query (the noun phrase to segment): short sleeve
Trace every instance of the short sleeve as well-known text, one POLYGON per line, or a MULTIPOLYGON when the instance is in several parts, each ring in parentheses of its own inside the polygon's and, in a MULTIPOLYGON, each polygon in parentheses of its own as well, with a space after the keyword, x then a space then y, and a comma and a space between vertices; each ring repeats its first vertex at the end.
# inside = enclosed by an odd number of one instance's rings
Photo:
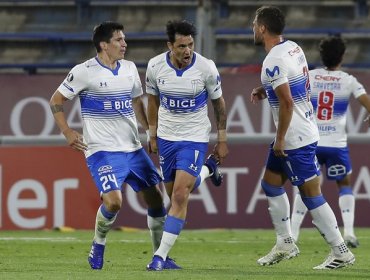
POLYGON ((267 79, 270 83, 273 89, 275 89, 279 86, 285 83, 288 83, 288 77, 287 68, 285 64, 281 58, 272 57, 268 57, 264 62, 263 69, 265 75, 267 79))
POLYGON ((87 71, 83 65, 84 64, 80 64, 73 67, 64 80, 60 85, 57 90, 64 96, 68 99, 72 99, 85 89, 87 85, 88 75, 87 71))
POLYGON ((156 67, 152 67, 152 65, 151 61, 149 61, 146 72, 145 82, 146 86, 146 93, 149 94, 155 95, 159 95, 159 91, 156 83, 155 72, 154 74, 155 68, 156 67))
POLYGON ((219 73, 215 64, 212 60, 209 60, 209 66, 208 70, 209 70, 208 74, 206 78, 206 86, 208 94, 211 99, 217 99, 222 96, 221 78, 219 73))
POLYGON ((363 85, 359 82, 358 81, 354 76, 351 76, 351 89, 350 87, 352 94, 353 92, 354 97, 357 98, 364 94, 366 94, 366 91, 363 85))
POLYGON ((134 77, 134 84, 131 96, 133 98, 140 96, 143 94, 142 84, 140 78, 136 65, 133 62, 132 64, 132 69, 134 77))

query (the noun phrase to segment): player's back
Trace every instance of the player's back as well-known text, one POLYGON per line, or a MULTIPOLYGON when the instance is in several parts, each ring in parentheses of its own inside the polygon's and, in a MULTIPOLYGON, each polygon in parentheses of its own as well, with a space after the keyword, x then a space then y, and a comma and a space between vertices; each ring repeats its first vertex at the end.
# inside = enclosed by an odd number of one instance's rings
POLYGON ((351 95, 353 94, 356 98, 365 93, 364 87, 359 83, 355 77, 341 70, 334 71, 330 71, 326 69, 321 68, 310 71, 311 97, 320 134, 319 146, 344 147, 347 145, 346 127, 346 115, 351 95))

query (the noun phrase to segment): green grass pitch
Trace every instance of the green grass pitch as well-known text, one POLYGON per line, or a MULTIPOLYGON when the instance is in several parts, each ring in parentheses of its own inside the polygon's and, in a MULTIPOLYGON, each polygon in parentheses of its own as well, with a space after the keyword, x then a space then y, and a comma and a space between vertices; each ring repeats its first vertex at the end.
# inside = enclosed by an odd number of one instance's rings
POLYGON ((360 247, 352 250, 356 256, 356 262, 354 266, 336 270, 315 271, 311 268, 321 263, 329 253, 329 248, 315 229, 302 229, 298 245, 301 252, 297 258, 287 260, 272 266, 262 267, 255 262, 258 258, 269 252, 275 242, 273 230, 183 230, 170 254, 184 269, 176 271, 149 272, 145 270, 146 264, 151 260, 152 254, 150 239, 148 231, 111 231, 108 236, 104 266, 101 271, 92 271, 88 265, 87 258, 93 235, 93 231, 76 231, 70 232, 48 231, 0 231, 0 279, 97 279, 101 280, 118 279, 156 279, 160 280, 175 279, 221 279, 225 280, 248 279, 311 279, 315 280, 324 279, 370 279, 370 228, 357 228, 356 232, 360 242, 360 247))

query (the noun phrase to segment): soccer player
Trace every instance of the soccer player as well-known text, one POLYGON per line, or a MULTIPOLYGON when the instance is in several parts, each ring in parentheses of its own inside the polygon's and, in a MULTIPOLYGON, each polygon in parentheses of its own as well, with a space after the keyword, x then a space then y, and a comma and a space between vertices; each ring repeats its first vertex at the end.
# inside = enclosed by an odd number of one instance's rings
POLYGON ((276 244, 268 254, 257 261, 261 265, 272 265, 286 259, 295 258, 300 252, 292 237, 290 221, 290 207, 288 198, 283 185, 288 178, 294 186, 298 186, 303 201, 311 213, 314 224, 332 249, 325 261, 313 269, 334 269, 344 267, 355 262, 355 258, 345 244, 337 225, 334 213, 322 195, 318 176, 320 173, 315 154, 316 146, 319 139, 319 132, 313 116, 313 109, 309 97, 308 67, 305 56, 301 48, 295 42, 284 39, 282 35, 285 25, 285 17, 278 7, 270 6, 264 6, 257 9, 253 23, 254 41, 255 45, 262 45, 267 53, 262 65, 261 76, 262 87, 254 88, 251 94, 251 102, 256 104, 259 99, 268 98, 276 128, 276 136, 270 148, 261 185, 267 197, 269 208, 268 208, 276 233, 276 244))
POLYGON ((85 153, 87 165, 101 197, 102 203, 97 212, 95 224, 95 234, 88 260, 92 269, 102 269, 107 234, 111 228, 122 205, 122 188, 124 183, 128 183, 136 192, 141 191, 144 199, 148 206, 147 221, 151 233, 154 251, 158 247, 161 239, 166 211, 163 204, 162 194, 159 190, 157 184, 162 180, 156 168, 143 148, 139 140, 137 120, 141 123, 144 129, 148 130, 148 124, 145 110, 141 97, 143 93, 141 82, 135 64, 124 59, 127 48, 122 24, 114 22, 104 22, 94 28, 92 39, 97 52, 96 56, 74 67, 52 96, 50 101, 50 105, 55 121, 71 147, 85 153), (64 101, 71 100, 77 96, 80 100, 83 128, 83 136, 69 127, 63 109, 64 101))
MULTIPOLYGON (((345 43, 340 37, 334 36, 329 36, 321 41, 319 47, 321 59, 325 67, 312 70, 309 73, 311 89, 311 99, 314 107, 316 120, 319 128, 320 138, 316 152, 319 164, 326 167, 326 176, 328 180, 335 180, 339 191, 339 205, 344 226, 343 235, 347 246, 356 248, 359 244, 354 232, 354 223, 355 201, 351 186, 351 176, 352 168, 347 145, 346 122, 346 116, 349 100, 352 94, 370 114, 370 99, 367 95, 363 85, 358 82, 356 78, 349 74, 340 70, 341 65, 346 48, 345 43)), ((291 221, 292 227, 292 236, 297 242, 299 234, 299 230, 307 210, 299 194, 297 195, 294 202, 291 221)))
POLYGON ((159 153, 159 162, 162 171, 167 192, 172 202, 164 226, 164 230, 160 246, 154 254, 152 262, 147 265, 147 270, 163 270, 165 259, 180 233, 185 223, 189 194, 199 186, 200 182, 209 176, 216 187, 222 183, 222 176, 218 169, 218 164, 222 163, 228 153, 226 129, 226 115, 225 102, 222 96, 221 82, 219 73, 213 61, 205 58, 198 53, 194 52, 194 38, 196 30, 194 25, 186 21, 169 21, 167 25, 168 45, 169 51, 161 54, 151 59, 148 64, 146 76, 146 90, 148 94, 148 117, 150 136, 150 142, 152 150, 159 153), (211 125, 208 116, 207 103, 209 97, 213 105, 218 133, 218 138, 212 154, 207 159, 203 166, 207 150, 211 125))

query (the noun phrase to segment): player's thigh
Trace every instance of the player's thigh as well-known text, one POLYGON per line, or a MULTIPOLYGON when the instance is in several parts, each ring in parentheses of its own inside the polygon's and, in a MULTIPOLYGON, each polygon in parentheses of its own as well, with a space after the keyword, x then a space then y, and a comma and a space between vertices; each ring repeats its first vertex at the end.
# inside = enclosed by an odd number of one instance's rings
POLYGON ((129 171, 128 167, 126 163, 127 161, 126 154, 121 152, 109 152, 101 151, 93 154, 86 159, 87 165, 89 169, 96 186, 98 188, 100 195, 107 193, 114 190, 122 191, 122 185, 128 175, 129 171))
MULTIPOLYGON (((176 170, 182 170, 188 173, 196 178, 200 174, 205 158, 208 147, 208 143, 187 142, 183 142, 178 150, 176 154, 176 170)), ((176 172, 176 178, 178 175, 176 172)), ((175 182, 176 185, 176 179, 175 182)))
POLYGON ((299 188, 301 194, 306 197, 313 197, 317 196, 321 194, 320 180, 319 176, 317 176, 303 183, 299 188))
POLYGON ((158 142, 159 154, 159 158, 161 169, 165 183, 171 182, 175 182, 177 175, 177 170, 182 170, 190 174, 195 177, 199 175, 203 164, 208 147, 208 143, 202 143, 187 141, 170 141, 158 138, 158 142))
POLYGON ((276 157, 273 151, 272 146, 271 144, 269 150, 269 151, 266 162, 265 167, 266 165, 263 177, 263 181, 264 181, 270 185, 275 186, 282 186, 285 182, 287 178, 284 172, 283 163, 284 165, 283 159, 279 157, 276 157))
POLYGON ((287 177, 293 185, 297 186, 301 186, 307 182, 319 176, 320 174, 320 167, 317 160, 316 155, 316 144, 312 144, 293 150, 287 151, 288 156, 282 159, 284 160, 283 166, 287 177))
POLYGON ((178 143, 173 141, 164 140, 164 139, 159 138, 157 139, 158 147, 158 152, 160 168, 163 178, 163 182, 166 184, 174 181, 175 177, 176 163, 176 156, 178 149, 178 143))
POLYGON ((263 181, 270 185, 279 187, 282 186, 285 182, 287 178, 285 174, 283 173, 279 173, 278 171, 274 171, 266 168, 263 177, 263 181))
POLYGON ((149 188, 153 188, 157 185, 163 180, 157 171, 156 167, 143 148, 133 152, 127 153, 127 163, 129 167, 129 174, 126 179, 126 182, 130 185, 132 189, 136 192, 142 191, 149 188))
POLYGON ((174 182, 172 195, 171 200, 173 201, 177 201, 177 203, 185 203, 188 199, 190 193, 193 188, 194 185, 196 180, 196 177, 187 172, 183 170, 176 170, 176 177, 174 182))

